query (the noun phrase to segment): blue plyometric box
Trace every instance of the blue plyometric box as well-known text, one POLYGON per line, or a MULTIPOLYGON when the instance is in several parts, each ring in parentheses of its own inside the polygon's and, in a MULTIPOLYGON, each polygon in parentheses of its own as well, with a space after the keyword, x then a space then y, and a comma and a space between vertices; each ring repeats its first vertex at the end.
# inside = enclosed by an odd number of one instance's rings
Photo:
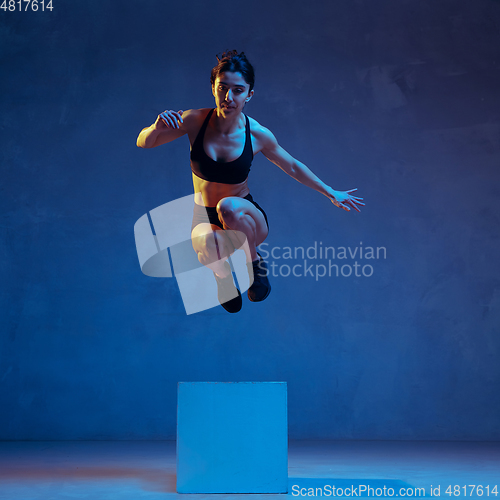
POLYGON ((288 468, 287 447, 287 386, 285 382, 178 382, 177 434, 177 493, 287 493, 288 468))

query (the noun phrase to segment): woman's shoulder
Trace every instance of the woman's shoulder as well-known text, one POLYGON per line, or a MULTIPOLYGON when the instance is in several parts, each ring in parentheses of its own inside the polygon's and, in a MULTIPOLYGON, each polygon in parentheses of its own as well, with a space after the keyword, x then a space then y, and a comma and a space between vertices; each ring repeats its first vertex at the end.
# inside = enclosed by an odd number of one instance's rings
POLYGON ((185 110, 183 113, 183 118, 185 113, 188 116, 193 116, 193 117, 202 115, 205 116, 209 113, 208 112, 213 108, 202 108, 198 109, 193 109, 185 110))
POLYGON ((184 123, 184 127, 189 131, 192 129, 199 129, 211 108, 203 108, 199 109, 191 109, 183 111, 182 118, 184 123))
POLYGON ((259 123, 258 121, 247 115, 249 120, 251 133, 258 143, 263 145, 274 139, 273 133, 267 128, 259 123))
POLYGON ((207 115, 211 108, 202 108, 198 109, 191 109, 183 111, 182 117, 184 121, 186 118, 187 120, 194 121, 198 120, 202 117, 204 119, 207 115))
POLYGON ((247 115, 249 120, 250 126, 251 131, 253 135, 258 136, 264 136, 272 133, 271 132, 268 128, 267 128, 260 124, 258 121, 251 117, 247 115))

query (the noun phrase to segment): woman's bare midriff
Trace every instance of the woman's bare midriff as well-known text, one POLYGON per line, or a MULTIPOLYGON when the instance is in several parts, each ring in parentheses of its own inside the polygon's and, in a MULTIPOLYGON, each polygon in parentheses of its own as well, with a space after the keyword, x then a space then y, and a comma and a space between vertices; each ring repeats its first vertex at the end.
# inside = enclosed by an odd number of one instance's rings
POLYGON ((194 174, 192 173, 195 196, 195 203, 202 206, 215 207, 222 198, 233 196, 240 197, 244 197, 249 194, 248 179, 241 183, 237 184, 229 184, 207 181, 202 179, 194 174))

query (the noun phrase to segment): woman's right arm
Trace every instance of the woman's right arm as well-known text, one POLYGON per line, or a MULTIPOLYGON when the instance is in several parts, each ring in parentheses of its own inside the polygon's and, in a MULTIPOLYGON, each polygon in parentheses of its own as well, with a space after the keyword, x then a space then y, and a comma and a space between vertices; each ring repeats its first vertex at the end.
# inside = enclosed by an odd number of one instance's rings
POLYGON ((152 148, 172 141, 186 134, 187 132, 182 116, 184 112, 181 110, 177 112, 173 111, 165 111, 158 116, 154 124, 143 129, 140 133, 137 139, 137 146, 143 148, 152 148))

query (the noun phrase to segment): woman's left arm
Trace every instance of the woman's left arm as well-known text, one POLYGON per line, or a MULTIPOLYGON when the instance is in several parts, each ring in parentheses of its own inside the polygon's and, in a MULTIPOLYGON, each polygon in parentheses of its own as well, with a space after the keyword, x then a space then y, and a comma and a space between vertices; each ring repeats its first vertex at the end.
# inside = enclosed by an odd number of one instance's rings
POLYGON ((265 157, 280 168, 286 173, 304 185, 313 189, 328 197, 335 205, 348 211, 353 208, 359 212, 358 205, 364 205, 361 198, 352 196, 352 193, 358 189, 353 189, 346 191, 336 191, 322 181, 305 165, 291 156, 288 152, 281 147, 272 133, 267 129, 263 127, 259 127, 259 140, 263 146, 261 150, 265 157))

